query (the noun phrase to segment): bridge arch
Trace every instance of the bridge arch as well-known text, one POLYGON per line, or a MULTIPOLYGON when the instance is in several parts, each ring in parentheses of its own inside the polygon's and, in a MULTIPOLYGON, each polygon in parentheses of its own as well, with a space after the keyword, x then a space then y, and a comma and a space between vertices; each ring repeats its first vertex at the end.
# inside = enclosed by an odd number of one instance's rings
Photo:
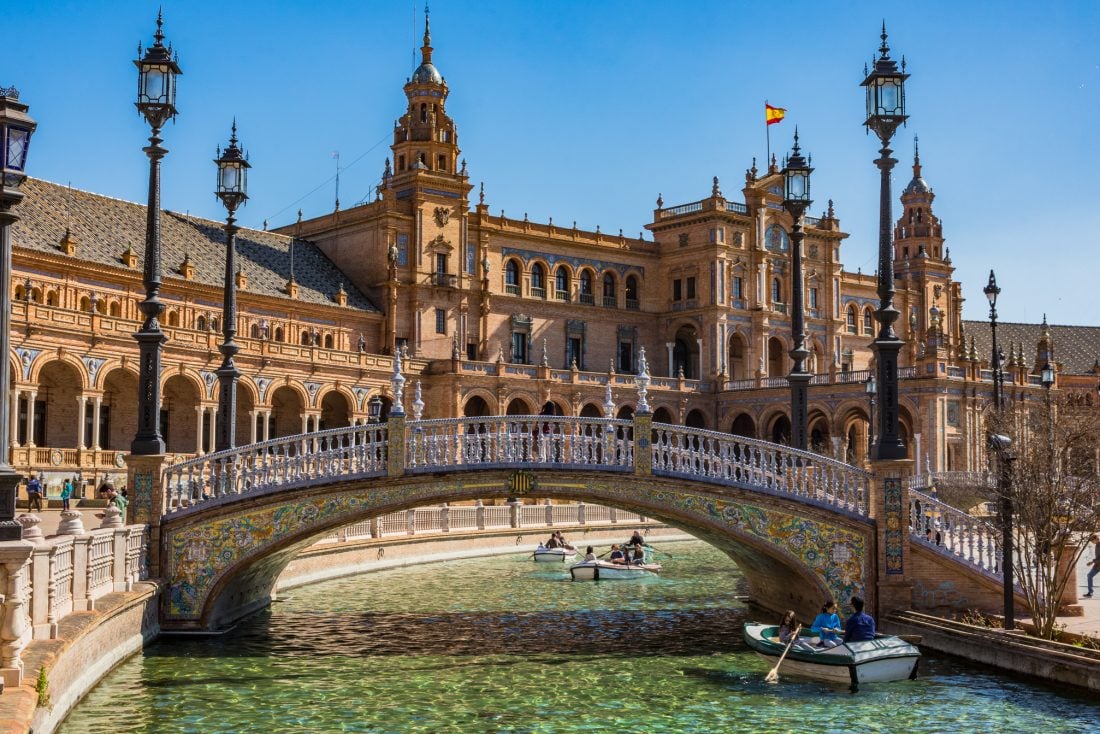
MULTIPOLYGON (((429 475, 359 480, 301 488, 293 492, 261 494, 236 503, 210 502, 170 516, 162 527, 169 585, 165 598, 165 625, 177 629, 215 629, 270 603, 275 582, 287 564, 301 550, 335 529, 388 513, 441 502, 503 498, 515 492, 510 483, 511 472, 497 470, 450 476, 429 475)), ((601 504, 644 514, 686 531, 724 551, 742 570, 753 598, 771 609, 793 608, 810 615, 826 596, 845 598, 854 593, 873 595, 873 525, 869 520, 743 489, 720 492, 682 479, 539 470, 530 494, 543 498, 601 504)))

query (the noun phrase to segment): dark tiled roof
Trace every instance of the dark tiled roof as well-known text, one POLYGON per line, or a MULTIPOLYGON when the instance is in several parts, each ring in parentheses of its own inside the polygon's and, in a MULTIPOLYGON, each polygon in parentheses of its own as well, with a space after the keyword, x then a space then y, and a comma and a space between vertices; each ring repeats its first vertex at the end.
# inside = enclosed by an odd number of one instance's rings
MULTIPOLYGON (((1091 374, 1094 365, 1100 357, 1100 327, 1050 325, 1055 361, 1061 364, 1063 372, 1070 374, 1091 374)), ((1037 345, 1042 333, 1042 324, 1028 324, 1008 322, 998 322, 997 327, 998 344, 1002 346, 1007 356, 1010 342, 1016 350, 1019 344, 1023 344, 1024 361, 1030 367, 1034 367, 1037 345)), ((974 337, 979 360, 990 361, 992 339, 989 322, 964 320, 968 348, 970 336, 974 337)))
MULTIPOLYGON (((20 217, 12 232, 14 246, 57 254, 68 222, 77 247, 75 258, 100 264, 122 267, 121 255, 130 247, 138 258, 138 274, 143 266, 146 206, 74 189, 69 193, 68 187, 32 178, 21 187, 27 196, 17 210, 20 217)), ((181 277, 179 267, 188 253, 195 268, 195 282, 221 287, 224 280, 225 237, 222 223, 166 211, 161 219, 162 267, 164 277, 181 277)), ((293 237, 243 228, 237 235, 238 264, 248 281, 247 292, 290 300, 284 289, 290 273, 290 245, 293 237)), ((348 307, 373 312, 379 311, 314 244, 297 239, 294 246, 295 278, 299 285, 298 301, 335 306, 335 295, 342 283, 348 297, 348 307)), ((161 291, 169 294, 170 286, 161 291)))

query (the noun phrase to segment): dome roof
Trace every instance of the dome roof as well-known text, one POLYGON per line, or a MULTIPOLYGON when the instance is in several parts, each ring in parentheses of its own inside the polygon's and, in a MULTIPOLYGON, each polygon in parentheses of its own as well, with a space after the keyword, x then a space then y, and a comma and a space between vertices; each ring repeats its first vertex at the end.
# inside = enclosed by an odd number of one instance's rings
POLYGON ((913 178, 906 187, 903 192, 903 194, 926 194, 931 193, 931 188, 923 178, 918 175, 913 178))
POLYGON ((413 74, 411 81, 414 83, 429 83, 442 84, 443 80, 442 76, 434 65, 428 61, 420 65, 413 74))

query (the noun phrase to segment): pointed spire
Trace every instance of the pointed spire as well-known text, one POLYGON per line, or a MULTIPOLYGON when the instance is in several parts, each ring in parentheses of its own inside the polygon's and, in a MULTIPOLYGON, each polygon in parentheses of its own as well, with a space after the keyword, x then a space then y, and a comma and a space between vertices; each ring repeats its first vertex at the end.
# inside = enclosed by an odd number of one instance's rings
POLYGON ((483 180, 480 184, 479 195, 479 205, 485 205, 485 191, 484 184, 483 180))
POLYGON ((426 3, 424 12, 425 16, 425 20, 423 42, 423 46, 421 47, 423 64, 432 64, 432 53, 433 49, 431 45, 430 24, 430 8, 426 3))
POLYGON ((919 153, 919 137, 914 135, 914 157, 913 170, 915 179, 921 177, 921 167, 919 153))
POLYGON ((828 204, 827 217, 830 219, 835 219, 834 203, 832 199, 828 199, 828 204))
POLYGON ((163 46, 163 41, 165 37, 162 29, 163 25, 163 18, 162 7, 158 7, 158 14, 156 22, 157 29, 154 35, 156 46, 163 46))
POLYGON ((402 350, 400 347, 394 350, 394 354, 393 373, 391 377, 391 387, 393 395, 393 405, 390 411, 390 415, 404 415, 405 412, 403 407, 404 393, 404 386, 406 379, 402 373, 402 350))
POLYGON ((882 23, 881 42, 879 50, 882 59, 889 59, 889 47, 887 43, 887 38, 888 38, 884 19, 882 23))

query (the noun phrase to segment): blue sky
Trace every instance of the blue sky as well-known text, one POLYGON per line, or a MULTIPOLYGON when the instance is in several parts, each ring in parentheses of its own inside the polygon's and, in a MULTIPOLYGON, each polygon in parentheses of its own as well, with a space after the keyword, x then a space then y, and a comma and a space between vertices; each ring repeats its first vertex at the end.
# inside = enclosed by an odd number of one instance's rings
MULTIPOLYGON (((874 270, 877 233, 877 140, 864 134, 861 81, 885 15, 893 54, 908 59, 910 124, 895 137, 895 193, 910 180, 913 136, 920 135, 921 157, 966 298, 966 318, 988 317, 982 287, 992 266, 1003 289, 999 310, 1002 320, 1038 321, 1045 310, 1053 323, 1100 324, 1095 282, 1100 181, 1093 171, 1100 114, 1100 49, 1090 38, 1100 27, 1100 3, 852 2, 435 2, 431 7, 435 62, 450 85, 449 109, 474 183, 484 181, 491 210, 513 216, 636 234, 650 218, 658 192, 668 205, 704 199, 716 174, 728 199, 739 200, 746 167, 765 158, 764 98, 789 110, 787 120, 772 128, 772 150, 782 156, 798 124, 803 148, 813 153, 815 214, 832 198, 848 239, 842 255, 848 269, 874 270)), ((368 195, 380 176, 422 31, 422 2, 166 1, 165 32, 180 55, 179 119, 165 131, 163 206, 220 220, 225 214, 213 194, 215 146, 226 140, 234 114, 253 166, 243 225, 286 224, 300 205, 307 217, 332 210, 336 149, 342 154, 341 201, 345 209, 368 195)), ((151 42, 157 3, 38 0, 5 6, 3 85, 16 84, 40 126, 31 150, 30 172, 39 177, 134 201, 147 196, 146 126, 134 109, 136 45, 151 42)))

